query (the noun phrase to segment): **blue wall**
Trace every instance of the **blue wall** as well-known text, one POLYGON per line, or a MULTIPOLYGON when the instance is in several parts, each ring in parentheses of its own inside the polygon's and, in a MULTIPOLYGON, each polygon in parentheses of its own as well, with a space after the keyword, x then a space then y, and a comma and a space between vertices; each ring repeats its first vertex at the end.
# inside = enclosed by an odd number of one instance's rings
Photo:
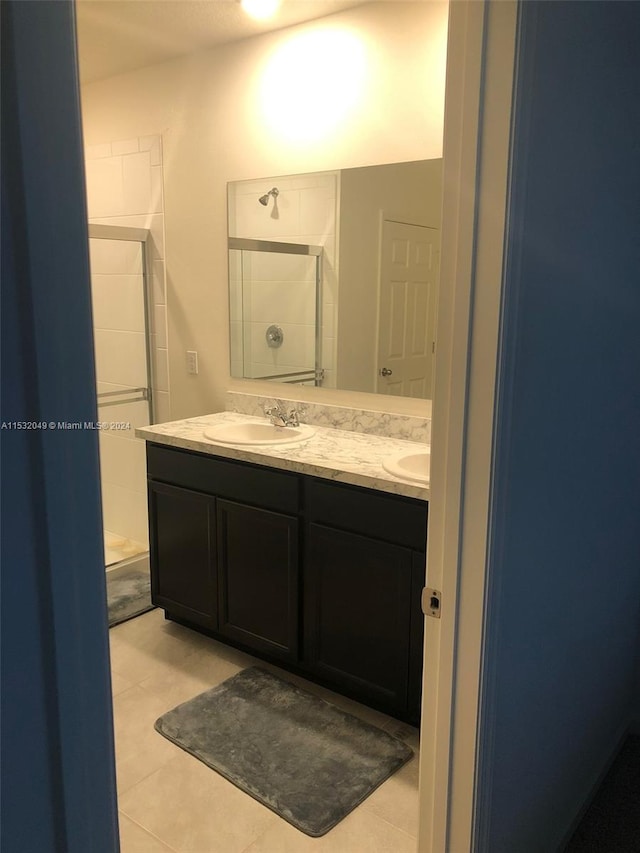
MULTIPOLYGON (((105 580, 99 488, 98 438, 96 430, 5 429, 1 430, 2 474, 2 575, 1 579, 2 729, 0 848, 7 853, 115 853, 119 849, 114 765, 105 580)), ((2 28, 2 422, 96 422, 96 409, 87 232, 73 10, 71 2, 1 2, 2 28)))
POLYGON ((479 850, 488 853, 546 853, 556 849, 631 718, 637 690, 635 665, 640 621, 640 133, 640 4, 619 2, 532 2, 522 3, 510 221, 507 245, 506 304, 497 435, 492 549, 490 555, 494 628, 490 637, 496 665, 493 716, 482 724, 494 739, 492 751, 483 758, 483 779, 491 785, 491 801, 480 814, 479 850))

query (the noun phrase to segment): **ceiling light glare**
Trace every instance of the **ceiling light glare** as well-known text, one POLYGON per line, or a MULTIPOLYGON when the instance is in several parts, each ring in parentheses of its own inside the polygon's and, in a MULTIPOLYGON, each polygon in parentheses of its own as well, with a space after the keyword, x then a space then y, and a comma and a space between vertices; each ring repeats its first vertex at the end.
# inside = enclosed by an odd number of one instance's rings
POLYGON ((363 96, 367 75, 366 55, 363 43, 355 33, 337 28, 323 28, 293 35, 278 48, 268 61, 262 72, 260 98, 263 124, 273 134, 290 142, 309 143, 330 137, 340 125, 343 130, 363 96))
POLYGON ((262 20, 273 16, 277 10, 280 4, 280 0, 241 0, 241 5, 244 11, 250 16, 255 19, 262 20))

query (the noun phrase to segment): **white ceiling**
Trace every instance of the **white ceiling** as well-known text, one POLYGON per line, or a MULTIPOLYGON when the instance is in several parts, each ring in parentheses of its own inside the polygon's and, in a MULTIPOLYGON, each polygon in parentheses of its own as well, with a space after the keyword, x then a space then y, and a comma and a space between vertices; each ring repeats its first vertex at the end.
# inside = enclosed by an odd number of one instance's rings
POLYGON ((276 16, 268 21, 255 21, 244 13, 238 0, 76 0, 79 58, 81 82, 87 83, 171 59, 206 48, 247 38, 271 30, 275 30, 328 15, 361 4, 368 0, 283 0, 276 16))

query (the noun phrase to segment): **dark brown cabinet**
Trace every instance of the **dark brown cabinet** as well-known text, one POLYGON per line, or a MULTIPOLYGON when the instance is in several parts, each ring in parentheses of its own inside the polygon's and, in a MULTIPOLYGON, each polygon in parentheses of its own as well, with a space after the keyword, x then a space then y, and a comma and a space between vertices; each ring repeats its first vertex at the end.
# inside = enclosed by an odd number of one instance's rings
POLYGON ((298 520, 294 518, 262 509, 222 500, 217 500, 219 632, 225 636, 254 649, 278 657, 294 661, 298 659, 298 520))
POLYGON ((412 556, 409 550, 333 528, 310 524, 307 536, 307 557, 305 565, 305 656, 311 668, 319 675, 365 699, 375 698, 377 704, 398 710, 407 705, 409 637, 412 556))
POLYGON ((304 637, 305 659, 310 669, 319 676, 339 686, 353 696, 395 714, 417 721, 419 714, 422 652, 422 619, 420 599, 425 574, 426 505, 422 502, 309 479, 305 492, 307 524, 304 569, 304 637))
POLYGON ((177 618, 184 619, 197 625, 215 630, 218 624, 215 530, 215 505, 212 498, 189 490, 150 480, 148 490, 149 508, 151 578, 153 602, 177 618))
POLYGON ((171 618, 295 670, 334 689, 413 723, 418 723, 421 688, 423 620, 419 599, 424 581, 427 506, 425 502, 194 452, 150 444, 147 449, 153 601, 171 618))

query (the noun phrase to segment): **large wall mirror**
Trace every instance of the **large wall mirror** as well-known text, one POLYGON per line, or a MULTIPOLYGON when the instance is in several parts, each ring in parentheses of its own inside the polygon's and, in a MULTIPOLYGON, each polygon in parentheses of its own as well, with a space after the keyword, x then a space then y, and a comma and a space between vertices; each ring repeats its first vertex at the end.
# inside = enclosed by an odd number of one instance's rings
POLYGON ((439 250, 442 185, 442 159, 435 159, 293 175, 270 176, 228 184, 228 211, 231 375, 236 378, 267 379, 278 383, 301 384, 425 399, 431 397, 435 325, 439 276, 439 250))

